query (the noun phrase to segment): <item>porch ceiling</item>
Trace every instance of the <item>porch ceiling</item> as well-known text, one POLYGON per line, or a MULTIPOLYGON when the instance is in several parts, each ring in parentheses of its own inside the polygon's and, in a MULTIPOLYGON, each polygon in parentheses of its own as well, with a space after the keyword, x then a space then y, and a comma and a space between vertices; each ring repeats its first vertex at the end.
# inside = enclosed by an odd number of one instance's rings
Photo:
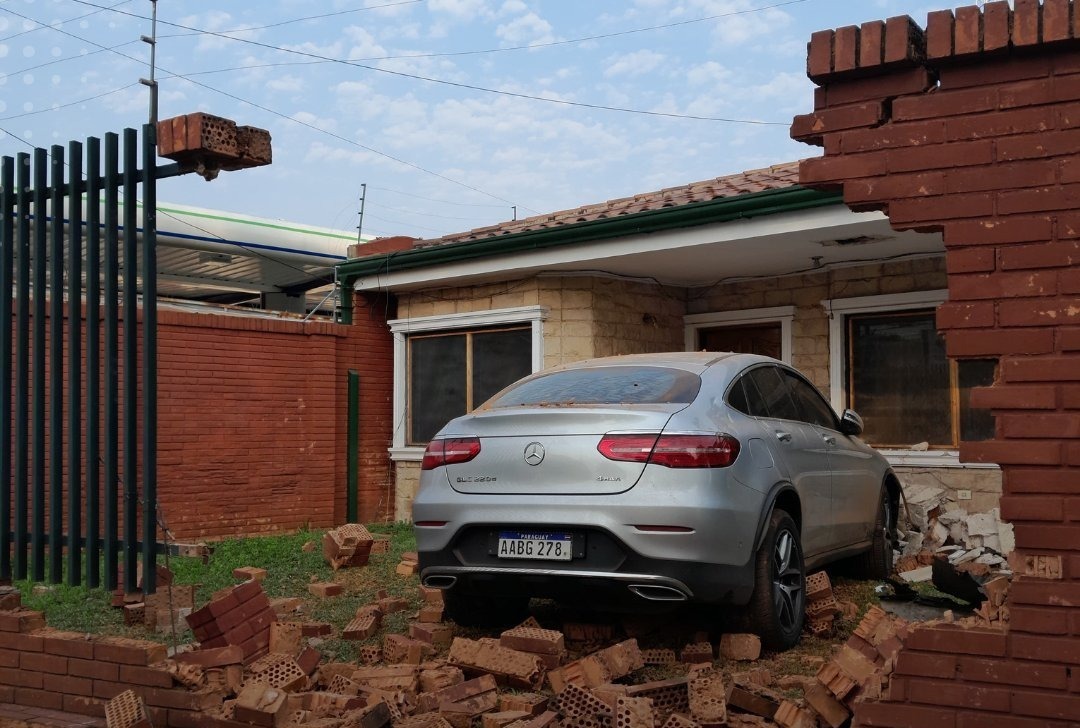
POLYGON ((392 255, 377 273, 356 278, 355 290, 387 290, 406 291, 426 288, 466 286, 543 274, 603 274, 653 280, 666 285, 696 287, 739 278, 789 275, 821 268, 881 262, 899 258, 944 254, 941 235, 893 231, 883 213, 853 213, 841 204, 722 223, 559 246, 436 264, 395 271, 392 255))

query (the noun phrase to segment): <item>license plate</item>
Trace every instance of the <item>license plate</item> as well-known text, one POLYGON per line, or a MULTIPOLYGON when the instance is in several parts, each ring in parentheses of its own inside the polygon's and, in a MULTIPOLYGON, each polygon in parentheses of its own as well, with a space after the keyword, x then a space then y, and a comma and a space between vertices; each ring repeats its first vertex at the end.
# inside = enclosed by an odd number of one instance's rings
POLYGON ((570 561, 573 555, 572 538, 571 534, 563 533, 508 532, 499 532, 497 556, 501 558, 512 559, 525 559, 570 561))

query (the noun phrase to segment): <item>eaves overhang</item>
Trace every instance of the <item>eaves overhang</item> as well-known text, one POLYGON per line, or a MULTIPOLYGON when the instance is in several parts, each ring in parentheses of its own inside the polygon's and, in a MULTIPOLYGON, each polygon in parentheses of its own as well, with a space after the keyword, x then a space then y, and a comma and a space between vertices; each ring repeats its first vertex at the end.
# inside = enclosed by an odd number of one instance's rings
POLYGON ((431 246, 348 260, 337 265, 339 282, 350 289, 358 279, 386 272, 389 266, 398 271, 443 265, 563 246, 739 220, 843 204, 842 195, 839 191, 824 192, 799 186, 775 189, 604 218, 489 237, 477 240, 431 246))

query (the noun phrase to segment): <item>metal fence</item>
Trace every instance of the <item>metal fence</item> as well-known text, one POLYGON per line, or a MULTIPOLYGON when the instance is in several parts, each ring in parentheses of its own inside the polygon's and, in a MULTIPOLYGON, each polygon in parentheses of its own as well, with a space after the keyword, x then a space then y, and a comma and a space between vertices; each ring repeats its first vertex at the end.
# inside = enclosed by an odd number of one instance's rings
POLYGON ((147 124, 140 135, 133 129, 50 148, 0 158, 0 447, 0 578, 137 590, 141 555, 143 592, 155 591, 157 524, 156 180, 181 173, 178 164, 157 166, 155 127, 147 124))

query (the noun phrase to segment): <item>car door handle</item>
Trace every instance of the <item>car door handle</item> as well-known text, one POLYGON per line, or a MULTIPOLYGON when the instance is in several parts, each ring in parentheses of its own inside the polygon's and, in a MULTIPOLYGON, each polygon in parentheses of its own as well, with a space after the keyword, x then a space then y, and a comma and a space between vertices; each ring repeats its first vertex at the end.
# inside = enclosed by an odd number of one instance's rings
POLYGON ((823 436, 824 442, 829 446, 835 446, 836 442, 835 437, 829 436, 823 436))
POLYGON ((792 441, 792 437, 791 433, 780 431, 776 431, 776 436, 779 441, 787 443, 792 441))

